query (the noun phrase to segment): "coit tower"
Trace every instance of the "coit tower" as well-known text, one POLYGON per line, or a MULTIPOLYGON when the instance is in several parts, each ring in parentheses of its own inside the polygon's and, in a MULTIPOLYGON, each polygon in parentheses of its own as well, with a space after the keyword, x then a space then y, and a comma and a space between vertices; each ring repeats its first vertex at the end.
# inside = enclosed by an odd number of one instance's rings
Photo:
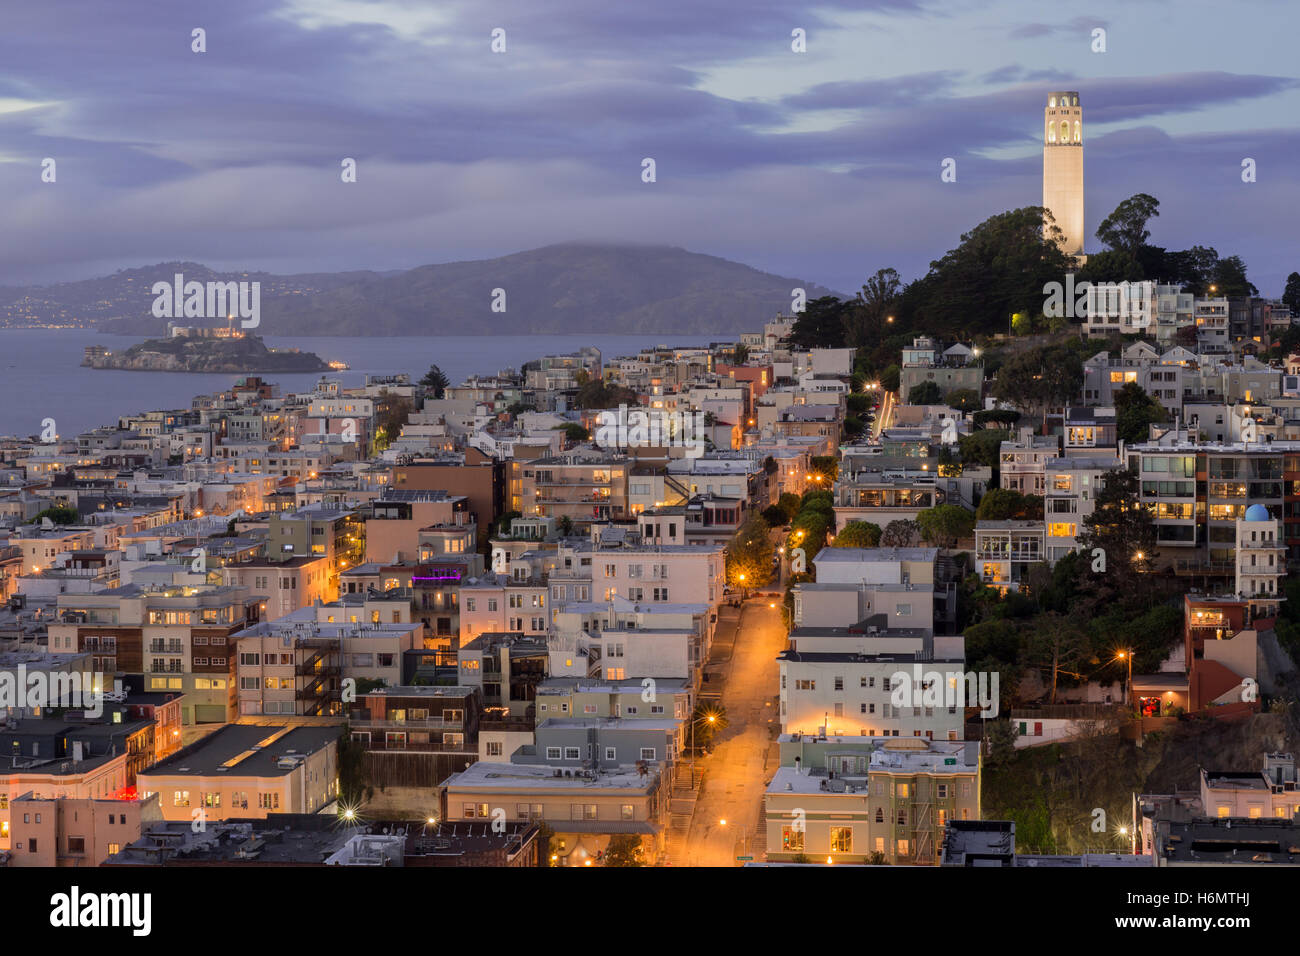
POLYGON ((1074 91, 1049 93, 1044 115, 1043 158, 1043 207, 1051 212, 1056 226, 1063 234, 1062 251, 1072 256, 1082 256, 1084 245, 1083 141, 1079 94, 1074 91))

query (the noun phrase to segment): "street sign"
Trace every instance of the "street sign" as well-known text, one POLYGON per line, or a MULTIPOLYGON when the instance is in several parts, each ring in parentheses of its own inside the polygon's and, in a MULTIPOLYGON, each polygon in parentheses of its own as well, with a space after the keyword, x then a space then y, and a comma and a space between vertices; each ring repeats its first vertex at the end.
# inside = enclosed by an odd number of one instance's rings
POLYGON ((737 856, 735 860, 742 862, 746 862, 755 860, 753 856, 737 856))

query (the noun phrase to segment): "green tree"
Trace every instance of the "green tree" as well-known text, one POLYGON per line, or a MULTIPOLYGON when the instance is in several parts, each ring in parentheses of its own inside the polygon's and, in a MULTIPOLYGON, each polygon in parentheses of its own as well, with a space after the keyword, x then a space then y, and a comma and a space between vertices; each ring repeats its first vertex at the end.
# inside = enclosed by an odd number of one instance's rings
POLYGON ((958 436, 958 447, 963 463, 985 465, 996 469, 999 463, 1000 447, 1001 443, 1011 439, 1011 432, 1007 430, 980 428, 968 435, 958 436))
POLYGON ((882 529, 876 524, 863 521, 850 521, 836 533, 832 546, 840 548, 874 548, 879 547, 882 535, 882 529))
POLYGON ((497 534, 504 537, 509 535, 514 518, 522 517, 521 512, 516 510, 512 510, 501 515, 497 522, 497 534))
POLYGON ((1087 634, 1077 617, 1048 612, 1036 618, 1030 633, 1029 652, 1037 664, 1048 676, 1050 683, 1050 703, 1056 703, 1059 682, 1062 675, 1074 678, 1083 677, 1077 670, 1092 654, 1087 634))
POLYGON ((717 733, 727 728, 729 724, 726 708, 717 701, 697 703, 692 716, 692 725, 687 731, 686 743, 688 748, 694 748, 690 751, 697 755, 710 749, 717 733))
POLYGON ((1006 332, 1008 316, 1016 312, 1036 314, 1042 309, 1044 284, 1060 280, 1070 267, 1071 259, 1054 243, 1041 206, 1031 206, 994 215, 963 235, 959 245, 939 260, 931 263, 929 273, 908 285, 903 294, 901 308, 911 328, 922 327, 935 334, 972 334, 1006 332))
POLYGON ((577 443, 589 440, 591 436, 589 430, 580 424, 576 423, 567 423, 556 426, 551 430, 563 430, 567 441, 571 443, 577 443))
POLYGON ((797 316, 790 337, 791 344, 805 348, 834 348, 843 347, 845 343, 846 313, 852 306, 833 296, 826 296, 806 302, 804 311, 797 316))
POLYGON ((1300 317, 1300 272, 1292 272, 1287 278, 1282 300, 1289 308, 1293 317, 1300 317))
POLYGON ((960 505, 944 504, 919 511, 916 520, 923 540, 933 547, 955 548, 959 540, 970 538, 973 534, 976 517, 960 505))
POLYGON ((1118 437, 1129 444, 1140 442, 1149 439, 1149 424, 1165 422, 1167 416, 1164 407, 1135 382, 1128 382, 1114 396, 1116 411, 1118 437))
POLYGON ((987 423, 991 422, 1001 425, 1013 425, 1022 417, 1021 413, 1010 409, 991 409, 976 411, 972 417, 972 421, 977 428, 983 428, 987 423))
POLYGON ((725 554, 727 583, 734 588, 754 589, 764 587, 771 581, 774 549, 769 535, 770 527, 756 511, 750 511, 744 522, 728 544, 725 554))
POLYGON ((749 347, 743 343, 737 343, 733 350, 733 361, 736 366, 744 365, 749 355, 749 347))
POLYGON ((851 347, 860 347, 877 340, 885 334, 888 316, 897 308, 901 287, 900 275, 893 268, 885 268, 877 271, 862 287, 852 308, 846 312, 847 323, 846 338, 851 347))
POLYGON ((920 529, 916 521, 901 519, 889 522, 882 533, 881 538, 881 546, 891 548, 904 547, 916 547, 921 541, 920 529))
POLYGON ((1145 228, 1149 220, 1159 215, 1159 201, 1148 194, 1139 193, 1122 201, 1109 216, 1104 219, 1096 231, 1096 236, 1109 248, 1136 258, 1151 233, 1145 228))
POLYGON ((429 370, 418 383, 435 399, 444 399, 446 389, 449 385, 449 380, 437 364, 430 366, 429 370))
POLYGON ((780 495, 776 505, 786 514, 786 520, 782 524, 788 523, 796 516, 801 509, 802 503, 800 496, 792 492, 785 492, 780 495))
POLYGON ((603 855, 602 862, 604 866, 625 867, 639 867, 645 865, 642 856, 641 837, 631 834, 614 834, 610 838, 603 855))
POLYGON ((373 453, 378 453, 389 447, 394 439, 399 436, 414 410, 412 402, 404 396, 386 395, 382 411, 378 417, 378 425, 373 442, 373 453))
POLYGON ((54 506, 38 512, 28 523, 33 524, 40 524, 46 517, 55 525, 69 525, 77 523, 79 516, 77 509, 63 506, 54 506))
POLYGON ((948 406, 962 412, 978 412, 981 408, 981 400, 979 392, 973 389, 959 389, 950 392, 944 400, 948 406))
POLYGON ((1241 297, 1258 295, 1258 290, 1247 278, 1245 264, 1239 256, 1234 255, 1220 259, 1215 266, 1213 284, 1217 287, 1215 294, 1219 296, 1241 297))
POLYGON ((995 488, 985 492, 980 501, 975 516, 978 521, 1022 520, 1041 520, 1043 516, 1043 499, 1039 496, 1023 494, 1014 490, 995 488))
POLYGON ((911 405, 935 405, 940 403, 942 399, 942 392, 938 384, 932 381, 926 381, 912 387, 908 393, 906 404, 911 405))
POLYGON ((578 389, 574 401, 575 407, 581 409, 608 409, 623 405, 634 407, 639 405, 639 398, 636 392, 624 386, 608 384, 598 379, 593 379, 578 389))
POLYGON ((1082 387, 1084 378, 1082 362, 1077 351, 1063 346, 1043 346, 1026 350, 1009 359, 999 370, 993 385, 993 396, 1027 412, 1038 412, 1044 422, 1048 407, 1064 405, 1074 401, 1082 387))
POLYGON ((1102 476, 1102 489, 1096 493, 1093 513, 1085 518, 1078 538, 1088 553, 1100 548, 1104 558, 1104 570, 1091 574, 1093 596, 1102 607, 1118 598, 1130 605, 1137 603, 1156 556, 1156 531, 1152 514, 1139 500, 1137 475, 1132 471, 1115 469, 1102 476))

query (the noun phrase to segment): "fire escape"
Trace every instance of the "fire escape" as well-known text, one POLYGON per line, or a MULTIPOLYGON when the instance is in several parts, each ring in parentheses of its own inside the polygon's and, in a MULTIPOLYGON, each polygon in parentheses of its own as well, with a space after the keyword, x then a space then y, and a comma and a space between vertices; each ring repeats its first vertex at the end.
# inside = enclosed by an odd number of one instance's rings
MULTIPOLYGON (((920 779, 912 784, 913 800, 911 810, 913 825, 913 863, 926 864, 934 862, 934 836, 932 819, 933 809, 932 800, 928 794, 923 798, 920 792, 920 779)), ((929 784, 926 789, 931 789, 934 784, 929 784)))
POLYGON ((296 700, 301 702, 303 716, 329 716, 341 713, 341 692, 339 686, 340 662, 339 642, 327 639, 299 638, 294 647, 302 652, 301 657, 296 666, 296 700))

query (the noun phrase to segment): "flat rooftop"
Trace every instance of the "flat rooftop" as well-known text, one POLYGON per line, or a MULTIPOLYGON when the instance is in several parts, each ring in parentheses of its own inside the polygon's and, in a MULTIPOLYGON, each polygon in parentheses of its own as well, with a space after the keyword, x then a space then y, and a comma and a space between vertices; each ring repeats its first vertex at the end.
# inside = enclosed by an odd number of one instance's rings
POLYGON ((645 792, 657 783, 658 775, 654 769, 643 775, 633 765, 610 770, 589 772, 589 776, 556 776, 557 772, 563 774, 563 769, 546 765, 476 762, 466 769, 447 778, 441 786, 451 789, 491 792, 517 790, 572 791, 627 790, 645 792))
POLYGON ((278 766, 281 757, 304 757, 317 752, 340 738, 339 726, 307 726, 297 727, 231 724, 146 769, 140 776, 207 776, 225 772, 234 777, 274 777, 289 774, 295 768, 278 766))

